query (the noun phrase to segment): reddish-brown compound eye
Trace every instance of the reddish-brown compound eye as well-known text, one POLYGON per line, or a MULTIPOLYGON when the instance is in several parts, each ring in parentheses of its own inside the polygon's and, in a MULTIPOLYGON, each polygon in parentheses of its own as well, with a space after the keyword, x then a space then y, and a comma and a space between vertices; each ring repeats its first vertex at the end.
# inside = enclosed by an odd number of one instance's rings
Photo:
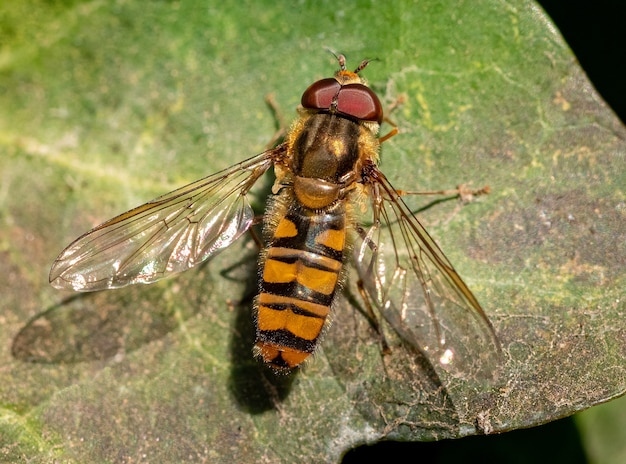
POLYGON ((325 78, 314 83, 307 88, 303 94, 301 99, 301 103, 304 108, 311 109, 330 109, 333 100, 340 90, 341 86, 337 80, 333 78, 325 78))
POLYGON ((339 112, 358 119, 368 121, 375 121, 382 124, 383 116, 382 106, 379 99, 373 91, 367 87, 361 84, 348 84, 341 87, 338 97, 337 108, 339 112))

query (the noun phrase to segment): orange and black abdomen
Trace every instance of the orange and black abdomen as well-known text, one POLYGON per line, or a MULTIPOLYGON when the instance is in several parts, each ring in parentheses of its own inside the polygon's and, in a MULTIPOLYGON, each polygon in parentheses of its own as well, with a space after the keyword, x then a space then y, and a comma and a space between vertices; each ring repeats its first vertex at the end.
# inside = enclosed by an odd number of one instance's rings
POLYGON ((345 207, 341 201, 321 212, 304 208, 296 202, 291 202, 279 219, 265 257, 257 303, 257 329, 255 351, 267 364, 278 369, 290 369, 302 363, 315 349, 338 288, 343 262, 346 233, 345 207))
POLYGON ((315 351, 338 289, 343 265, 347 228, 346 208, 360 176, 360 163, 371 158, 371 153, 362 148, 371 146, 375 137, 367 127, 352 118, 337 114, 329 109, 320 111, 316 109, 303 115, 287 136, 288 163, 277 174, 279 198, 266 214, 266 223, 269 227, 270 243, 264 256, 259 295, 256 302, 256 315, 257 331, 254 351, 265 363, 278 370, 292 369, 302 363, 315 351))

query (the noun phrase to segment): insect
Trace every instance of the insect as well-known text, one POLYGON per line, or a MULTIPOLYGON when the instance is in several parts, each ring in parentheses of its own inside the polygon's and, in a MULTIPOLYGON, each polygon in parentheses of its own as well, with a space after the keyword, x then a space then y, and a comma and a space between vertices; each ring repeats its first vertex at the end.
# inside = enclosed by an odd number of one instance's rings
POLYGON ((495 350, 499 346, 494 330, 480 304, 378 166, 379 145, 386 138, 377 136, 384 117, 381 102, 359 74, 369 64, 366 59, 353 71, 346 70, 344 56, 338 55, 340 69, 331 77, 314 82, 302 95, 299 116, 281 144, 233 166, 164 195, 101 224, 72 242, 56 259, 48 276, 53 287, 84 291, 110 289, 138 283, 146 284, 194 267, 230 245, 253 225, 254 214, 247 197, 251 187, 272 166, 277 176, 264 217, 264 230, 269 242, 260 255, 260 282, 255 304, 256 338, 253 353, 278 372, 299 366, 315 351, 338 293, 347 262, 353 261, 362 284, 363 294, 403 337, 440 365, 469 367, 475 357, 495 350), (370 219, 360 219, 369 204, 370 219))

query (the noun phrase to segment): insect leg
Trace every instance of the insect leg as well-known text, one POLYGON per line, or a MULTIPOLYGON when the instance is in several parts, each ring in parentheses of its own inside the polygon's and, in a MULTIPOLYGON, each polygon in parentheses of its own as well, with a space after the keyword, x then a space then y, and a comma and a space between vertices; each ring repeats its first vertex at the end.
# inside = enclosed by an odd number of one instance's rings
POLYGON ((259 250, 263 249, 264 245, 263 241, 257 232, 254 228, 254 226, 258 225, 263 223, 263 215, 256 215, 254 218, 250 228, 248 230, 253 240, 257 246, 259 250))
POLYGON ((397 97, 394 102, 385 109, 383 121, 392 126, 392 129, 388 133, 383 136, 378 138, 379 143, 383 143, 399 133, 397 125, 389 116, 394 110, 403 104, 406 99, 406 96, 402 95, 397 97))
POLYGON ((357 282, 357 288, 365 307, 366 316, 369 320, 370 324, 376 332, 379 337, 379 340, 381 344, 381 352, 383 355, 387 355, 391 354, 391 350, 382 330, 381 325, 370 301, 370 299, 364 287, 363 281, 360 278, 357 282))
MULTIPOLYGON (((378 334, 381 346, 381 352, 383 355, 387 355, 391 354, 391 349, 386 339, 377 315, 371 302, 370 297, 365 289, 363 280, 360 277, 357 282, 357 288, 365 308, 364 314, 371 326, 376 332, 378 334)), ((365 230, 360 226, 356 227, 356 231, 361 237, 365 244, 371 249, 373 253, 376 253, 376 245, 367 235, 365 230)))
POLYGON ((396 189, 397 193, 402 196, 411 195, 427 195, 450 196, 453 198, 457 197, 465 204, 473 201, 475 197, 489 194, 491 190, 490 186, 486 185, 478 189, 472 189, 466 184, 460 184, 454 189, 426 191, 409 191, 400 189, 396 189))
POLYGON ((281 110, 275 100, 274 94, 268 94, 265 98, 266 103, 272 112, 274 116, 275 122, 277 125, 276 131, 270 140, 265 149, 270 149, 283 140, 287 132, 288 125, 285 120, 281 110))

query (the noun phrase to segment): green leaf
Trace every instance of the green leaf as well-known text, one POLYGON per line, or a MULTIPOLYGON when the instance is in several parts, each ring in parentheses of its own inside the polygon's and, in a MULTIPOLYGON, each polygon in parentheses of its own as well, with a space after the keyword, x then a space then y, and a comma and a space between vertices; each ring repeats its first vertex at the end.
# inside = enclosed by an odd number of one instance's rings
MULTIPOLYGON (((626 254, 625 217, 624 128, 599 98, 544 14, 531 1, 396 2, 392 5, 363 2, 118 2, 6 2, 0 8, 0 177, 0 250, 3 383, 0 387, 0 454, 10 460, 96 462, 143 460, 161 462, 335 461, 355 444, 383 439, 428 440, 507 430, 547 422, 623 394, 626 387, 624 301, 626 254), (251 297, 255 290, 257 250, 250 240, 241 240, 204 267, 155 285, 80 296, 55 291, 47 282, 48 269, 58 252, 79 234, 122 211, 261 151, 277 128, 264 99, 271 93, 286 116, 291 115, 307 85, 334 72, 337 63, 324 47, 345 53, 353 68, 364 58, 376 58, 363 73, 387 105, 403 102, 391 115, 402 133, 384 144, 381 168, 398 189, 435 190, 470 182, 477 188, 489 184, 493 193, 463 207, 448 200, 427 209, 420 218, 478 297, 498 332, 505 357, 497 382, 488 387, 472 381, 444 379, 383 326, 394 351, 383 358, 375 333, 353 304, 358 293, 349 275, 344 299, 315 359, 294 377, 273 378, 252 359, 251 297)), ((410 196, 411 206, 417 209, 425 199, 410 196)))

